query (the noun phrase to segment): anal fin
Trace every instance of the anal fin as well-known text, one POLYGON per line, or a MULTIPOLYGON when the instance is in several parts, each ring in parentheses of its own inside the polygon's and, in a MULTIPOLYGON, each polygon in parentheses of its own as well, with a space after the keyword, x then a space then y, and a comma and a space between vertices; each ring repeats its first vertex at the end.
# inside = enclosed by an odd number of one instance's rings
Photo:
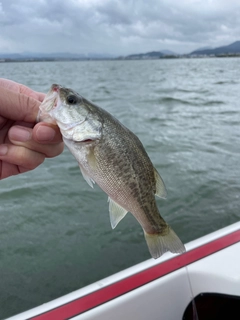
POLYGON ((108 199, 109 203, 110 223, 111 222, 112 229, 114 229, 120 221, 124 218, 128 211, 124 209, 124 208, 119 205, 109 197, 108 199))

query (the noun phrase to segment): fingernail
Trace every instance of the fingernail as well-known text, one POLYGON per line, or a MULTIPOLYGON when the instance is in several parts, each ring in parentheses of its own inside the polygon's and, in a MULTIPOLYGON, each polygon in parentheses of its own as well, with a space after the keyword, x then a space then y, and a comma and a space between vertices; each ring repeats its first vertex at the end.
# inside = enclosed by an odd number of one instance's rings
POLYGON ((52 141, 55 136, 55 134, 56 134, 54 129, 48 126, 44 125, 45 126, 39 126, 39 127, 36 132, 36 134, 38 141, 52 141))
POLYGON ((14 126, 14 128, 13 126, 9 132, 9 136, 10 140, 12 140, 24 142, 29 140, 31 136, 30 131, 22 127, 14 126))
POLYGON ((3 156, 7 154, 8 148, 6 145, 0 145, 0 156, 3 156))

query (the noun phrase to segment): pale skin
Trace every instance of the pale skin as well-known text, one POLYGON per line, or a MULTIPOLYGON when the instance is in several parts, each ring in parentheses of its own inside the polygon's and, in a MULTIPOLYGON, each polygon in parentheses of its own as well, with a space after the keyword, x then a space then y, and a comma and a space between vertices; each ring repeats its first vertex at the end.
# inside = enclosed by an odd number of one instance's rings
POLYGON ((45 94, 34 91, 28 87, 18 83, 5 79, 0 78, 0 180, 5 178, 32 170, 39 166, 47 158, 55 157, 61 153, 64 147, 61 134, 57 126, 50 124, 41 122, 36 124, 39 105, 43 101, 45 94))

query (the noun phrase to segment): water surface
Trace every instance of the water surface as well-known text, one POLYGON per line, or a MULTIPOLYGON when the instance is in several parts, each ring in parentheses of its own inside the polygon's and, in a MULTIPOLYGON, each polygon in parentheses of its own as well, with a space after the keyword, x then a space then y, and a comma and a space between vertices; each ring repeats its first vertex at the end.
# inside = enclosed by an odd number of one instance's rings
MULTIPOLYGON (((168 200, 157 200, 162 215, 185 243, 189 241, 235 222, 240 218, 239 204, 240 184, 239 166, 240 152, 240 113, 239 109, 240 93, 239 79, 240 69, 239 59, 189 59, 142 61, 102 61, 15 63, 0 63, 1 76, 20 82, 38 91, 47 92, 53 82, 73 88, 81 94, 109 111, 134 132, 142 141, 152 161, 162 176, 168 189, 168 200)), ((115 230, 111 230, 108 211, 107 196, 97 187, 91 189, 82 177, 77 163, 66 149, 61 156, 48 160, 35 171, 1 181, 0 204, 0 317, 4 318, 56 298, 137 263, 150 258, 141 227, 129 213, 120 223, 115 230)))

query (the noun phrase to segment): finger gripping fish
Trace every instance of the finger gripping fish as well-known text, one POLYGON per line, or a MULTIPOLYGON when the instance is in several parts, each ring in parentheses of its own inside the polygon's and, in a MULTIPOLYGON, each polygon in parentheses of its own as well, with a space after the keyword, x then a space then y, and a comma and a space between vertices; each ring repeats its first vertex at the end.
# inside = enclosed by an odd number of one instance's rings
POLYGON ((60 128, 64 142, 78 162, 82 175, 92 188, 95 181, 108 196, 111 227, 115 228, 128 212, 132 213, 142 227, 149 250, 153 258, 157 258, 167 251, 174 253, 181 253, 185 252, 185 247, 175 233, 160 215, 156 204, 155 195, 161 198, 166 198, 166 189, 162 179, 152 163, 138 137, 105 110, 97 106, 72 90, 59 85, 53 84, 44 101, 40 106, 39 121, 55 122, 60 128))

